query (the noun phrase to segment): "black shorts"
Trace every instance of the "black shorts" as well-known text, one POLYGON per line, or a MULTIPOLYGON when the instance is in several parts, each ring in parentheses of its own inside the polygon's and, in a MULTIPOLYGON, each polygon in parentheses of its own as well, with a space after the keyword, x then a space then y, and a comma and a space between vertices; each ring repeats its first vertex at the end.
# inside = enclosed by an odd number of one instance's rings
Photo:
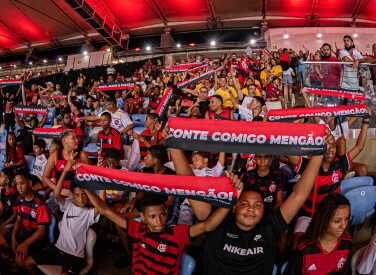
POLYGON ((73 274, 79 274, 80 270, 86 265, 85 259, 71 255, 60 250, 54 245, 50 245, 44 249, 37 252, 31 255, 34 261, 39 265, 62 265, 62 273, 73 274))
MULTIPOLYGON (((27 239, 34 234, 35 231, 28 230, 24 228, 21 227, 16 239, 17 239, 18 244, 21 244, 27 239)), ((27 254, 29 255, 35 252, 44 248, 47 244, 48 243, 44 240, 38 240, 30 245, 28 248, 27 254)), ((10 247, 12 243, 12 240, 13 228, 7 232, 4 236, 5 241, 7 242, 10 247)))

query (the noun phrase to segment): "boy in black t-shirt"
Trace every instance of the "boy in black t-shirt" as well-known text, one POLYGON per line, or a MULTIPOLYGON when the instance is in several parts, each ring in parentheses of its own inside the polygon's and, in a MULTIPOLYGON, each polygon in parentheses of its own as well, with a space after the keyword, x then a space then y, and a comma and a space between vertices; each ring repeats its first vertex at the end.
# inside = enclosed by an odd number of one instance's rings
MULTIPOLYGON (((290 197, 278 208, 272 211, 266 219, 264 217, 264 207, 262 195, 258 190, 248 189, 250 190, 242 193, 233 209, 233 215, 229 216, 217 229, 207 235, 204 250, 204 262, 205 274, 272 274, 276 254, 277 242, 280 233, 286 230, 288 223, 290 223, 306 199, 313 186, 314 181, 321 163, 323 156, 312 156, 306 170, 301 177, 290 197)), ((186 159, 183 151, 170 148, 171 157, 173 161, 178 175, 194 175, 186 159)), ((212 210, 211 205, 203 202, 195 201, 190 199, 189 201, 198 219, 202 220, 206 220, 212 210)), ((328 136, 327 141, 333 140, 333 136, 328 136)))

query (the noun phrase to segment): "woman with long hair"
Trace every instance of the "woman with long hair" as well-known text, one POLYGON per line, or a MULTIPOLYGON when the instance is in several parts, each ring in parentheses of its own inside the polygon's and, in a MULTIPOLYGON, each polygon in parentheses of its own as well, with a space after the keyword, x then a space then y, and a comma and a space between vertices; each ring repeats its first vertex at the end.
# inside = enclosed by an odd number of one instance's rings
POLYGON ((19 168, 24 168, 26 163, 24 157, 24 155, 20 146, 18 144, 17 146, 16 138, 15 134, 12 132, 8 132, 6 142, 6 160, 3 167, 5 168, 9 168, 10 167, 14 169, 19 168))
POLYGON ((351 264, 351 259, 352 237, 346 231, 349 223, 350 213, 350 203, 347 198, 337 193, 331 193, 324 198, 318 206, 315 212, 307 230, 303 236, 293 256, 290 260, 283 274, 347 274, 351 264))

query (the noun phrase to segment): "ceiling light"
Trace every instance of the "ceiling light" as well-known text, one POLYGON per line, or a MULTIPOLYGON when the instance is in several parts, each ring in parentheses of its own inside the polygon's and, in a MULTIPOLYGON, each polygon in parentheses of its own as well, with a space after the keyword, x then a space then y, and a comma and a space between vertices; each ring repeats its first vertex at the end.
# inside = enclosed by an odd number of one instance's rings
POLYGON ((84 50, 83 55, 87 55, 88 53, 89 52, 85 51, 84 50))
POLYGON ((47 60, 45 59, 42 61, 45 63, 47 63, 47 60))
POLYGON ((322 38, 322 34, 320 33, 318 33, 317 36, 317 38, 322 38))
POLYGON ((150 48, 152 47, 148 46, 146 48, 147 51, 150 51, 152 49, 150 48))
POLYGON ((108 47, 106 51, 108 52, 111 52, 111 49, 109 48, 108 47))
POLYGON ((357 38, 359 36, 357 35, 359 34, 355 33, 353 35, 354 38, 357 38))
POLYGON ((62 61, 62 58, 60 57, 57 59, 60 61, 62 61))
POLYGON ((288 34, 284 34, 284 39, 288 39, 289 37, 289 35, 288 34))
POLYGON ((189 46, 194 47, 195 46, 195 42, 194 44, 193 42, 189 44, 189 46))
POLYGON ((29 64, 32 65, 33 64, 30 60, 29 64))
POLYGON ((179 43, 175 46, 178 48, 182 47, 181 46, 181 44, 179 43))
POLYGON ((214 40, 210 42, 211 47, 212 46, 215 46, 216 44, 216 42, 214 40))
POLYGON ((251 39, 250 42, 252 45, 256 43, 257 42, 253 39, 251 39))
POLYGON ((142 50, 139 48, 135 48, 135 52, 140 52, 142 50))

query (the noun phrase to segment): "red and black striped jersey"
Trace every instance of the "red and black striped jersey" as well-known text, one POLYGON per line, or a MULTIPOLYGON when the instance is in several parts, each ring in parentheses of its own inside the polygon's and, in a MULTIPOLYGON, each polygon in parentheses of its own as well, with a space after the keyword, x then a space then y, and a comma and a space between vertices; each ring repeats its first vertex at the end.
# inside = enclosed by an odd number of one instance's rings
MULTIPOLYGON (((142 131, 140 135, 141 136, 145 138, 151 145, 154 145, 155 132, 151 134, 149 129, 145 129, 147 130, 142 131)), ((147 148, 144 142, 140 141, 139 141, 141 160, 139 161, 143 162, 147 152, 147 148)), ((162 132, 160 131, 158 131, 158 140, 161 140, 162 138, 162 132)))
POLYGON ((134 240, 133 253, 132 274, 145 274, 149 275, 156 274, 180 274, 180 263, 182 254, 185 247, 190 243, 189 230, 189 225, 184 225, 168 226, 162 233, 152 233, 145 224, 133 220, 129 220, 128 227, 128 233, 134 240))
POLYGON ((110 132, 106 135, 102 129, 98 133, 97 144, 101 147, 102 155, 105 156, 105 153, 107 149, 113 148, 119 151, 120 151, 120 159, 122 159, 124 155, 124 150, 121 135, 119 131, 114 128, 110 127, 110 132))
POLYGON ((3 210, 2 214, 0 216, 0 220, 5 221, 10 218, 17 209, 16 202, 19 195, 18 194, 14 187, 10 187, 9 191, 7 192, 6 193, 5 188, 2 189, 0 193, 0 204, 3 210))
MULTIPOLYGON (((330 165, 328 170, 326 172, 321 166, 315 181, 315 186, 317 183, 317 195, 315 203, 320 203, 325 196, 330 193, 340 193, 340 188, 341 182, 343 178, 346 173, 352 166, 352 162, 349 155, 345 153, 345 155, 335 158, 330 165)), ((312 212, 313 200, 314 193, 312 189, 299 214, 301 216, 311 216, 312 212)), ((297 165, 295 168, 295 172, 301 175, 308 163, 308 159, 306 158, 300 157, 297 165)))
POLYGON ((346 274, 350 268, 351 260, 352 239, 349 234, 346 233, 339 237, 336 247, 331 252, 327 252, 322 248, 321 244, 310 241, 301 242, 293 256, 290 260, 283 274, 309 275, 334 274, 346 274))
MULTIPOLYGON (((64 156, 63 149, 61 150, 56 152, 55 168, 54 170, 56 173, 56 179, 59 179, 61 176, 67 162, 67 161, 64 156)), ((63 189, 70 189, 70 185, 72 181, 73 181, 75 177, 76 171, 73 166, 72 166, 68 173, 67 174, 63 183, 63 189)), ((75 160, 76 158, 76 163, 81 163, 82 161, 82 152, 80 152, 76 155, 75 160)))
POLYGON ((25 228, 27 230, 36 231, 39 225, 48 224, 50 221, 46 204, 42 197, 41 198, 38 194, 34 194, 34 198, 29 201, 25 200, 23 197, 19 196, 17 200, 17 210, 18 214, 22 219, 21 227, 25 228))

